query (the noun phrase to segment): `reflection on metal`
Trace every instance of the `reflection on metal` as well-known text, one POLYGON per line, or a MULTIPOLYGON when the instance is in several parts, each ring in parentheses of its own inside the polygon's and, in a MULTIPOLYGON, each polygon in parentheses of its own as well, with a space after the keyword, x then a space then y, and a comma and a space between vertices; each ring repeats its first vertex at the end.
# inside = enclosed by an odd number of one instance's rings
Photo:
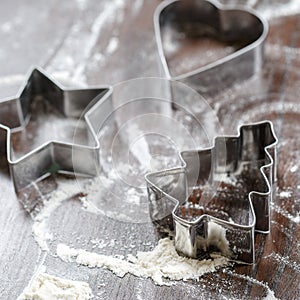
MULTIPOLYGON (((111 87, 107 86, 103 86, 83 89, 73 89, 65 88, 57 82, 49 77, 44 71, 38 68, 34 68, 29 73, 27 79, 16 96, 12 98, 8 98, 0 100, 0 150, 6 154, 16 191, 20 190, 32 182, 53 172, 74 173, 92 176, 97 174, 99 166, 99 143, 96 134, 98 127, 98 122, 102 122, 99 112, 99 102, 111 96, 111 87), (14 159, 13 150, 11 143, 11 134, 15 132, 24 130, 27 124, 30 119, 32 108, 37 96, 41 97, 42 101, 46 102, 63 116, 67 118, 79 119, 84 111, 89 105, 94 104, 83 116, 88 132, 88 140, 87 144, 83 144, 80 140, 73 140, 74 144, 61 141, 50 140, 18 159, 14 159), (73 160, 77 161, 75 171, 74 169, 73 160)), ((46 136, 50 133, 44 132, 46 136)))
POLYGON ((182 1, 176 0, 168 0, 162 2, 157 8, 154 15, 154 23, 156 39, 160 60, 162 64, 163 70, 167 78, 184 82, 198 91, 214 93, 223 88, 231 85, 235 82, 244 80, 250 77, 262 68, 264 57, 264 45, 268 32, 268 23, 252 9, 243 6, 231 5, 224 5, 212 0, 186 0, 182 1), (195 69, 173 74, 168 61, 168 56, 174 56, 174 47, 180 48, 189 39, 193 41, 208 38, 224 44, 224 50, 227 45, 231 47, 235 50, 224 57, 220 58, 215 61, 203 65, 203 53, 199 53, 198 57, 195 59, 198 63, 195 69), (168 44, 175 33, 180 38, 175 46, 169 45, 173 50, 172 55, 168 55, 168 44), (170 37, 170 32, 174 32, 170 37))
POLYGON ((270 228, 270 202, 272 198, 272 188, 276 178, 276 151, 277 139, 271 122, 266 121, 258 123, 240 126, 239 136, 232 136, 216 137, 214 147, 207 149, 181 152, 180 156, 182 163, 181 167, 150 173, 145 176, 148 188, 148 193, 151 219, 156 222, 162 223, 172 214, 175 231, 175 246, 178 252, 190 257, 202 257, 209 252, 217 250, 234 260, 249 263, 255 263, 254 231, 268 233, 270 228))

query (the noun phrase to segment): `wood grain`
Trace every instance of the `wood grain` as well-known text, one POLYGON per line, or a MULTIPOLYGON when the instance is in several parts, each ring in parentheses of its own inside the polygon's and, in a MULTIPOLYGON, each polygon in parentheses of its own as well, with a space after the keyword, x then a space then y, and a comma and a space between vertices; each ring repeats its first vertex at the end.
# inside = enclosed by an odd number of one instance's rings
MULTIPOLYGON (((40 197, 56 189, 61 176, 53 176, 24 191, 17 198, 7 171, 5 157, 1 156, 0 186, 0 299, 16 299, 29 282, 37 266, 43 263, 50 274, 77 280, 87 281, 91 285, 96 299, 263 299, 271 289, 279 299, 300 299, 300 227, 299 223, 300 197, 300 106, 299 101, 300 83, 300 10, 270 19, 270 30, 266 47, 266 64, 261 73, 247 81, 220 91, 216 96, 204 95, 217 113, 226 134, 236 133, 238 124, 267 119, 273 121, 279 141, 278 152, 278 180, 271 212, 271 232, 267 235, 257 234, 255 240, 257 263, 252 266, 239 265, 203 276, 197 281, 177 282, 170 286, 156 286, 151 279, 143 279, 128 275, 121 279, 109 271, 102 269, 91 269, 63 262, 55 256, 56 244, 62 243, 92 250, 90 240, 96 238, 102 239, 110 245, 96 251, 100 253, 124 255, 152 249, 160 236, 155 227, 148 219, 143 222, 122 222, 103 215, 94 215, 82 210, 77 196, 65 201, 54 212, 49 221, 49 227, 54 236, 49 253, 42 252, 32 237, 32 219, 18 200, 25 202, 32 208, 39 203, 40 197)), ((0 18, 0 97, 16 94, 24 75, 31 65, 40 65, 50 73, 77 83, 96 84, 112 84, 132 78, 144 76, 162 76, 159 65, 154 37, 152 19, 153 12, 159 1, 154 0, 100 1, 63 1, 53 0, 45 2, 13 0, 1 1, 0 18), (114 36, 118 44, 116 49, 108 48, 114 36)), ((250 1, 263 15, 268 7, 277 12, 292 1, 262 1, 250 1)), ((235 3, 247 4, 247 1, 231 1, 235 3)), ((110 202, 109 195, 105 201, 110 202)))

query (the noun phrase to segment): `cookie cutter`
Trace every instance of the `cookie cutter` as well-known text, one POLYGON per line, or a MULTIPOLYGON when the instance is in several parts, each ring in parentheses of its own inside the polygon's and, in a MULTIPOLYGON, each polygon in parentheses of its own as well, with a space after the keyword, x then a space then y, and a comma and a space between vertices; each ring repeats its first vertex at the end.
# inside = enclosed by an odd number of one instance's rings
POLYGON ((16 191, 18 191, 35 181, 56 172, 68 174, 74 174, 75 170, 78 175, 94 176, 97 175, 99 164, 99 144, 96 133, 100 125, 98 124, 101 117, 99 102, 103 101, 111 95, 113 89, 109 86, 103 86, 73 89, 64 87, 48 75, 40 68, 35 67, 28 73, 27 78, 15 97, 0 100, 0 152, 6 154, 10 172, 16 191), (88 135, 86 145, 73 140, 74 143, 50 140, 17 159, 14 159, 13 150, 11 143, 11 136, 14 132, 24 130, 30 118, 31 112, 31 107, 35 100, 36 96, 42 96, 42 100, 56 108, 58 112, 67 118, 79 119, 85 108, 90 107, 85 113, 83 118, 86 124, 88 135))
POLYGON ((163 224, 172 217, 175 234, 175 247, 178 252, 186 256, 196 258, 205 257, 211 251, 217 251, 233 260, 251 264, 255 262, 255 248, 254 244, 255 232, 268 233, 270 229, 270 202, 272 198, 273 185, 276 180, 276 152, 277 138, 274 132, 273 125, 269 120, 240 126, 238 136, 232 136, 216 137, 212 148, 184 151, 179 154, 183 166, 175 168, 146 174, 150 216, 153 222, 163 224), (226 148, 225 156, 222 146, 224 141, 226 148))
POLYGON ((213 93, 232 84, 249 78, 260 70, 263 64, 264 58, 264 45, 268 32, 268 22, 254 10, 243 6, 233 5, 223 5, 216 1, 212 0, 168 0, 162 2, 156 9, 154 16, 154 27, 158 52, 163 71, 168 79, 180 81, 185 83, 200 92, 204 92, 213 93), (176 28, 181 35, 192 35, 192 38, 211 37, 221 42, 239 45, 236 51, 222 58, 203 66, 199 61, 199 66, 193 70, 177 75, 172 75, 166 58, 164 46, 164 32, 169 32, 168 28, 176 28))

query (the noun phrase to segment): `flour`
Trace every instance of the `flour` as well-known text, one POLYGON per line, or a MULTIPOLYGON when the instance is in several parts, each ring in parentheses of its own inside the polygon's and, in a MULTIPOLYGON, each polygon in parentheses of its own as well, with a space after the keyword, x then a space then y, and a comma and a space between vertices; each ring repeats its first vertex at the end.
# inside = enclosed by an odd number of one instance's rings
POLYGON ((87 6, 87 1, 85 0, 76 0, 78 7, 80 10, 84 10, 87 6))
POLYGON ((282 1, 277 1, 273 3, 269 2, 270 1, 263 2, 263 1, 256 5, 256 1, 253 2, 255 3, 250 3, 254 0, 250 0, 248 4, 249 6, 249 4, 253 7, 267 19, 272 19, 278 17, 282 17, 286 16, 295 15, 299 13, 300 11, 300 3, 298 0, 282 1))
MULTIPOLYGON (((124 9, 125 3, 123 0, 116 0, 118 1, 109 2, 103 7, 102 11, 96 18, 94 22, 91 27, 91 33, 85 43, 85 46, 83 50, 83 54, 82 61, 77 66, 75 71, 74 78, 82 78, 87 64, 94 48, 97 43, 102 30, 107 24, 112 23, 116 21, 121 24, 123 12, 121 11, 124 9)), ((76 35, 71 37, 73 38, 78 35, 76 35)))
POLYGON ((268 294, 262 299, 265 300, 277 300, 277 298, 275 296, 274 292, 270 290, 268 290, 268 294))
POLYGON ((11 31, 12 29, 12 24, 9 22, 5 22, 5 23, 1 25, 1 29, 3 33, 7 33, 11 31))
POLYGON ((118 257, 103 255, 91 252, 81 249, 75 249, 63 244, 59 244, 57 247, 57 254, 64 262, 76 262, 77 264, 87 266, 91 268, 105 268, 110 270, 119 277, 122 277, 129 273, 138 277, 151 278, 157 285, 172 285, 169 283, 164 281, 163 279, 177 280, 186 280, 191 279, 198 280, 203 274, 216 271, 220 267, 227 266, 229 262, 227 258, 215 255, 213 259, 199 261, 195 259, 179 256, 175 249, 173 241, 168 238, 164 238, 159 241, 157 246, 152 251, 146 252, 138 252, 136 256, 128 255, 127 259, 123 259, 118 257))
POLYGON ((281 198, 287 198, 291 197, 292 193, 293 192, 289 190, 287 191, 283 191, 279 193, 281 194, 279 194, 281 198))
POLYGON ((282 263, 289 268, 298 273, 300 273, 300 267, 296 261, 293 261, 289 258, 291 257, 285 256, 285 257, 280 255, 280 254, 273 252, 272 253, 265 257, 264 258, 268 259, 272 259, 276 261, 278 263, 282 264, 282 263))
POLYGON ((272 205, 273 210, 285 217, 291 221, 295 223, 300 223, 300 212, 298 211, 295 216, 290 214, 289 212, 282 208, 274 205, 272 205))
POLYGON ((47 225, 48 225, 48 221, 52 213, 61 205, 63 201, 75 194, 79 193, 79 189, 76 189, 77 185, 73 181, 69 183, 65 180, 63 185, 63 189, 60 188, 51 193, 48 197, 43 199, 43 207, 37 215, 33 219, 34 222, 32 227, 32 231, 34 238, 38 244, 42 251, 49 251, 48 242, 52 240, 53 236, 48 230, 47 225))
POLYGON ((256 279, 246 275, 240 274, 230 271, 228 273, 233 276, 237 278, 245 280, 253 284, 255 284, 262 287, 266 290, 267 295, 263 298, 261 299, 266 300, 278 300, 280 299, 276 298, 274 292, 269 288, 268 284, 260 281, 256 279))
POLYGON ((236 185, 237 181, 237 177, 234 175, 238 175, 238 171, 236 174, 231 175, 227 175, 223 173, 218 174, 218 173, 213 174, 215 182, 216 181, 217 181, 225 183, 233 186, 236 185))
MULTIPOLYGON (((64 179, 59 179, 57 189, 46 196, 41 195, 43 202, 43 206, 41 210, 33 218, 32 233, 35 240, 39 246, 43 251, 49 251, 48 243, 52 241, 53 237, 52 233, 48 232, 48 222, 51 216, 56 209, 61 206, 64 201, 75 195, 80 193, 83 190, 87 191, 89 195, 86 197, 80 197, 82 205, 82 209, 91 213, 96 214, 104 214, 104 212, 94 205, 89 199, 92 198, 97 194, 102 192, 102 190, 108 188, 112 185, 113 181, 105 176, 100 176, 90 180, 84 180, 80 182, 82 184, 83 188, 78 184, 72 180, 64 179)), ((37 185, 36 187, 37 191, 39 191, 37 185)))
MULTIPOLYGON (((95 200, 99 198, 101 201, 101 195, 107 191, 112 189, 114 183, 115 173, 111 172, 108 177, 102 175, 92 179, 88 179, 78 180, 79 185, 73 180, 61 179, 57 182, 58 184, 57 189, 51 193, 45 196, 41 195, 43 203, 43 207, 33 218, 32 233, 35 240, 39 246, 43 251, 49 251, 49 247, 48 244, 53 240, 53 234, 48 231, 48 223, 51 216, 55 210, 61 206, 64 201, 70 199, 71 197, 84 191, 88 195, 79 198, 83 210, 90 213, 99 215, 100 214, 116 219, 132 223, 134 220, 130 217, 124 214, 121 209, 117 210, 116 207, 108 208, 102 210, 95 200)), ((140 207, 140 200, 132 189, 129 193, 127 201, 128 204, 134 204, 138 207, 140 207)), ((37 191, 39 191, 38 187, 36 186, 37 191)))
MULTIPOLYGON (((291 221, 295 223, 299 223, 300 221, 300 212, 296 210, 295 213, 295 215, 293 215, 284 208, 279 206, 274 203, 271 203, 272 209, 276 212, 280 214, 285 217, 291 221)), ((286 190, 288 191, 283 191, 279 193, 279 196, 282 198, 290 198, 292 195, 292 191, 286 190)))
POLYGON ((92 295, 92 291, 88 283, 80 281, 74 281, 65 279, 50 275, 44 272, 41 272, 35 277, 33 279, 23 292, 18 298, 18 300, 36 300, 58 300, 56 299, 65 300, 84 300, 91 299, 92 295))
POLYGON ((132 10, 134 14, 138 14, 142 8, 144 3, 144 0, 136 0, 132 6, 132 10))
POLYGON ((106 49, 107 54, 111 55, 112 54, 118 49, 119 43, 119 39, 116 37, 112 37, 110 40, 106 49))
POLYGON ((8 85, 16 83, 17 84, 21 83, 24 79, 25 78, 24 75, 20 74, 15 74, 17 75, 13 75, 2 77, 0 77, 0 84, 3 85, 8 85))
POLYGON ((290 171, 293 173, 294 173, 298 170, 298 166, 297 165, 293 165, 295 166, 291 167, 290 171))

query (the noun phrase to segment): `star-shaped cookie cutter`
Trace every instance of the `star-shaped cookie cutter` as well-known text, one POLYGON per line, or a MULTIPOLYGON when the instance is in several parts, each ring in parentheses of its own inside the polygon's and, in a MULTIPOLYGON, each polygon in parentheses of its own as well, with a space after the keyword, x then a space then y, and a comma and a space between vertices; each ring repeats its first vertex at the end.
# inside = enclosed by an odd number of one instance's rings
POLYGON ((44 70, 36 67, 29 72, 26 80, 15 97, 0 100, 0 151, 6 154, 9 167, 16 191, 20 190, 29 184, 52 173, 58 172, 69 174, 80 174, 88 176, 94 176, 98 174, 99 162, 99 142, 96 133, 102 121, 99 103, 111 96, 112 90, 111 86, 102 86, 87 88, 80 88, 76 89, 66 88, 46 74, 44 70), (12 132, 24 130, 30 118, 31 107, 35 100, 36 96, 42 96, 42 100, 46 102, 55 108, 66 118, 79 119, 86 108, 91 107, 85 113, 83 117, 86 124, 88 135, 88 140, 87 144, 81 144, 77 141, 72 142, 63 142, 55 140, 50 140, 17 159, 14 159, 13 153, 13 148, 11 144, 11 136, 12 132))
MULTIPOLYGON (((255 11, 247 7, 229 4, 223 5, 217 1, 211 0, 165 0, 156 9, 154 16, 154 25, 157 47, 163 70, 167 78, 183 82, 192 87, 200 92, 214 92, 218 90, 229 86, 235 83, 249 78, 260 70, 263 64, 264 58, 264 45, 268 32, 268 22, 255 11), (201 62, 202 53, 199 53, 199 66, 192 70, 175 75, 172 74, 167 61, 165 43, 169 43, 170 35, 170 30, 178 30, 178 35, 183 36, 192 35, 191 38, 196 39, 210 37, 222 43, 227 43, 235 45, 236 51, 222 58, 216 60, 205 65, 201 62)), ((170 51, 176 51, 177 45, 169 45, 170 51)))
POLYGON ((181 167, 150 173, 145 176, 148 193, 150 216, 154 222, 163 223, 172 215, 175 232, 175 246, 178 252, 193 258, 202 257, 215 250, 219 252, 233 260, 251 264, 255 262, 255 248, 254 244, 255 232, 269 233, 270 227, 270 203, 272 199, 273 184, 276 180, 276 152, 277 138, 274 132, 273 125, 269 120, 239 127, 239 136, 216 137, 214 146, 208 149, 192 150, 180 152, 181 167), (227 148, 224 153, 223 144, 227 148))

